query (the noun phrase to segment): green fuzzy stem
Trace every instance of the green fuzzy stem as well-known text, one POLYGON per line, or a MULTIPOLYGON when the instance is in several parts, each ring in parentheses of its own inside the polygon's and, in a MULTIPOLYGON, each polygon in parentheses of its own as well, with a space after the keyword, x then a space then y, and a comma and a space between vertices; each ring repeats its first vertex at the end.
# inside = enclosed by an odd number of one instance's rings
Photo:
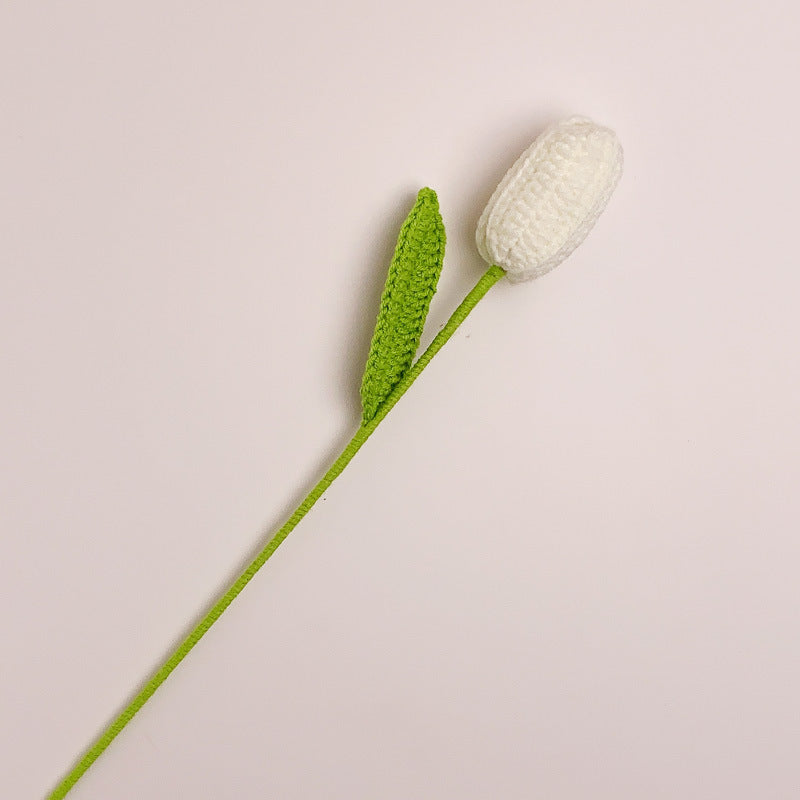
POLYGON ((500 267, 493 266, 483 275, 426 350, 395 386, 370 420, 361 426, 329 469, 283 525, 235 581, 210 609, 205 616, 144 685, 138 693, 102 733, 52 792, 47 800, 61 800, 111 743, 218 619, 344 469, 365 442, 486 293, 505 273, 500 267))

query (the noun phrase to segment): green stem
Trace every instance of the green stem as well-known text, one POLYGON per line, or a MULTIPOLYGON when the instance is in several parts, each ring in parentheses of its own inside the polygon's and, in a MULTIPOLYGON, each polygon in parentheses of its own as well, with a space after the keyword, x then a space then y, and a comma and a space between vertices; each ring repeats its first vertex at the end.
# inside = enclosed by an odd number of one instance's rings
POLYGON ((131 701, 109 725, 50 794, 47 800, 61 800, 136 714, 223 613, 332 483, 341 473, 360 448, 481 299, 505 273, 500 267, 492 266, 480 279, 424 352, 395 387, 371 419, 360 427, 333 464, 288 519, 191 632, 171 654, 131 701))

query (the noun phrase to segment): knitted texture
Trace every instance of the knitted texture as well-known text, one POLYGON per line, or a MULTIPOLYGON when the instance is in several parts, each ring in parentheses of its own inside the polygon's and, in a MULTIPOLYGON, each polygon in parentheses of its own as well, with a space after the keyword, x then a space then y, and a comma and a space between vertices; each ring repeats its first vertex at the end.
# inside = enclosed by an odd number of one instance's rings
POLYGON ((435 292, 443 262, 446 236, 436 194, 430 187, 419 190, 417 201, 402 226, 381 299, 379 313, 361 386, 363 422, 369 421, 411 364, 416 353, 432 297, 435 292))
POLYGON ((551 127, 535 140, 505 175, 493 194, 478 223, 476 240, 479 251, 487 263, 502 266, 513 283, 540 277, 562 262, 585 238, 605 207, 621 175, 623 159, 622 148, 614 132, 583 117, 573 117, 551 127))
POLYGON ((544 274, 563 260, 585 237, 606 204, 622 171, 622 152, 614 133, 577 116, 552 128, 536 140, 511 169, 496 190, 480 220, 476 237, 481 254, 491 265, 417 361, 413 361, 442 266, 445 243, 445 233, 435 192, 423 188, 401 230, 383 295, 361 389, 363 412, 362 424, 336 460, 282 526, 92 744, 49 795, 49 800, 62 800, 215 623, 320 498, 490 288, 507 274, 512 281, 526 280, 544 274))

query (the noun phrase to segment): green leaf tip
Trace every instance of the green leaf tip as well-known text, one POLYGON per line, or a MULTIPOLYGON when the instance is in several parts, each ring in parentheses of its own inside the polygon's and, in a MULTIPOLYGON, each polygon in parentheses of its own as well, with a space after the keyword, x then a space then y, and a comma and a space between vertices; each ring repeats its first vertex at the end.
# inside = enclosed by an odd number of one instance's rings
POLYGON ((439 208, 438 197, 435 191, 428 187, 424 187, 419 190, 417 197, 417 203, 424 203, 429 204, 438 212, 439 208))
POLYGON ((364 424, 369 421, 392 390, 411 366, 418 347, 432 297, 436 290, 443 263, 446 237, 436 192, 426 186, 419 191, 415 204, 402 226, 381 299, 379 313, 361 386, 361 394, 364 424))

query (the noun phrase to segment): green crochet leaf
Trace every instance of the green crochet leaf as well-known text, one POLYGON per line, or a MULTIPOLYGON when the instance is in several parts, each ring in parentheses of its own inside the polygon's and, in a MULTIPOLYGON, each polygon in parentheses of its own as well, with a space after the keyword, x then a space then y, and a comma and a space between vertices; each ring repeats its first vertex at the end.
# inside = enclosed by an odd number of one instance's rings
POLYGON ((362 382, 361 391, 363 422, 367 422, 374 416, 381 404, 410 367, 417 350, 432 296, 435 292, 443 262, 446 237, 436 194, 431 188, 422 188, 419 193, 415 204, 402 226, 380 303, 380 309, 362 382))

